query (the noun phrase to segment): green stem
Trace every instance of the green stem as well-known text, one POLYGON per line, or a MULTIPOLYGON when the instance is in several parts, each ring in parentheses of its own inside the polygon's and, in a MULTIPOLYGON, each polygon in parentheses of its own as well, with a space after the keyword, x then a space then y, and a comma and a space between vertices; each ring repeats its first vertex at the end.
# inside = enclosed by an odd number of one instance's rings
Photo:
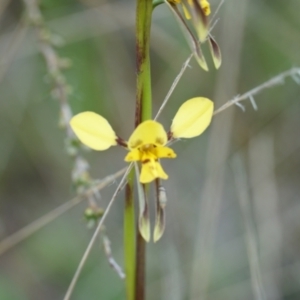
POLYGON ((124 225, 124 249, 125 263, 126 285, 126 300, 134 300, 135 294, 135 260, 136 255, 135 252, 135 216, 134 207, 133 186, 135 174, 134 167, 129 174, 127 178, 126 192, 125 197, 124 225))
POLYGON ((135 122, 136 126, 143 121, 147 120, 152 118, 152 103, 151 82, 150 61, 150 57, 149 53, 150 49, 150 31, 151 27, 152 5, 152 0, 137 0, 136 19, 136 47, 137 79, 136 102, 136 117, 135 122))
MULTIPOLYGON (((152 4, 152 0, 137 0, 136 15, 136 52, 137 74, 136 106, 135 124, 136 126, 145 120, 152 119, 152 104, 151 81, 150 58, 150 40, 151 20, 153 7, 152 4)), ((135 296, 135 300, 145 300, 145 267, 146 248, 146 244, 138 229, 137 228, 136 251, 136 265, 135 296)), ((147 186, 144 186, 145 197, 147 197, 147 186)))
MULTIPOLYGON (((124 219, 124 238, 126 282, 126 290, 127 300, 145 300, 145 255, 146 245, 144 240, 140 234, 138 228, 135 230, 136 223, 135 220, 133 192, 133 184, 135 173, 133 168, 128 177, 128 182, 126 188, 126 193, 124 219)), ((136 17, 136 50, 137 72, 136 106, 135 121, 135 127, 139 125, 141 122, 152 118, 152 101, 151 84, 150 57, 149 53, 150 49, 150 35, 152 11, 152 0, 137 0, 136 17)), ((146 187, 143 188, 146 192, 146 187)))
POLYGON ((153 5, 153 9, 157 6, 161 5, 162 4, 166 2, 163 0, 153 0, 153 4, 151 5, 153 5))

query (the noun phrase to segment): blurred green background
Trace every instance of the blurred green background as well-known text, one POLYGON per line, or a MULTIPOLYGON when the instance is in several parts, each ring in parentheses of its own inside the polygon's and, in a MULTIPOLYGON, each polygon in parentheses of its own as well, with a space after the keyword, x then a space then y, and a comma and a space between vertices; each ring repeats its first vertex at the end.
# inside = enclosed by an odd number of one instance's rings
MULTIPOLYGON (((212 125, 201 137, 176 143, 173 147, 178 156, 176 160, 163 161, 164 168, 169 175, 169 180, 164 183, 168 196, 166 232, 157 244, 149 243, 147 250, 147 300, 209 299, 214 300, 281 299, 292 300, 300 299, 300 87, 290 77, 283 84, 264 91, 255 97, 258 108, 256 112, 249 101, 244 102, 245 112, 235 105, 214 118, 212 125)), ((23 1, 1 0, 0 5, 0 241, 73 197, 71 178, 72 161, 65 151, 65 134, 59 127, 60 112, 58 102, 51 97, 52 85, 32 27, 25 28, 21 25, 24 9, 23 1)), ((46 24, 63 43, 57 50, 60 56, 71 59, 73 65, 63 73, 72 88, 69 102, 75 114, 89 109, 106 117, 120 136, 127 139, 133 130, 135 95, 135 1, 67 0, 42 0, 40 5, 46 24)), ((300 0, 226 0, 218 15, 219 20, 213 32, 223 53, 223 64, 218 72, 214 69, 205 44, 204 49, 210 68, 210 72, 203 72, 193 59, 160 118, 166 129, 180 104, 193 96, 203 96, 213 99, 217 108, 227 101, 255 87, 281 72, 300 65, 300 0)), ((83 214, 87 204, 83 202, 0 257, 0 300, 62 299, 93 232, 88 229, 83 214)), ((190 52, 179 26, 167 6, 161 5, 154 10, 151 47, 154 113, 158 109, 173 81, 190 52)), ((93 249, 71 299, 125 299, 124 283, 110 267, 99 239, 93 249)), ((108 152, 83 152, 90 164, 92 177, 101 179, 125 166, 123 150, 113 146, 108 152)), ((122 228, 123 224, 123 192, 115 203, 105 223, 107 235, 111 241, 114 258, 123 266, 122 228)), ((115 182, 102 191, 99 205, 106 206, 116 186, 115 182)), ((213 12, 220 1, 211 1, 213 12)))

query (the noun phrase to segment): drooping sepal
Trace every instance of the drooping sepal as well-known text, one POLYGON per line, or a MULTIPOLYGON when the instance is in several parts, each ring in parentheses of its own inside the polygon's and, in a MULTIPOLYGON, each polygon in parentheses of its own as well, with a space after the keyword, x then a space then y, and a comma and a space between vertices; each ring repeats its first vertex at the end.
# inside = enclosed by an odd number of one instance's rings
POLYGON ((194 45, 195 47, 194 56, 197 62, 202 69, 206 71, 209 71, 209 69, 205 58, 203 54, 199 43, 196 41, 194 45))
POLYGON ((149 210, 148 203, 144 188, 139 179, 139 168, 137 163, 135 163, 135 169, 137 177, 137 186, 139 202, 139 213, 138 224, 140 233, 146 242, 149 242, 150 240, 151 231, 150 222, 149 210))
POLYGON ((163 234, 164 233, 166 220, 165 219, 165 209, 159 206, 156 212, 156 217, 154 230, 153 235, 153 240, 155 244, 162 236, 163 234))
POLYGON ((159 180, 156 180, 157 197, 156 202, 156 217, 154 230, 153 235, 153 239, 154 243, 158 241, 162 236, 164 232, 165 228, 166 221, 165 208, 167 200, 165 188, 164 187, 160 185, 159 180))
POLYGON ((213 37, 211 36, 209 36, 208 39, 209 47, 213 60, 215 68, 217 69, 221 66, 222 60, 221 51, 217 43, 213 37))

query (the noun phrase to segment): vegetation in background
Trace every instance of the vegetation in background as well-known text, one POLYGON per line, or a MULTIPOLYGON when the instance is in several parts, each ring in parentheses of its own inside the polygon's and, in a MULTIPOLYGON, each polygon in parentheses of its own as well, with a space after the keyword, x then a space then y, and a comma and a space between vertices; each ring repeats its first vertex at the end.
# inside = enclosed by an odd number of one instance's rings
MULTIPOLYGON (((295 0, 282 7, 280 0, 267 4, 257 1, 226 1, 218 12, 216 25, 207 21, 197 6, 190 6, 190 18, 179 1, 154 1, 157 6, 153 12, 149 1, 128 2, 118 1, 42 1, 26 0, 21 8, 16 2, 7 0, 0 4, 1 39, 0 86, 0 196, 1 200, 0 225, 0 294, 0 299, 67 299, 66 291, 87 245, 89 250, 74 284, 73 299, 125 299, 124 276, 130 274, 127 284, 127 299, 184 299, 299 299, 298 215, 299 173, 299 85, 299 70, 300 60, 298 50, 300 24, 297 12, 299 5, 295 0), (163 102, 164 109, 159 121, 165 128, 173 128, 172 119, 185 100, 200 96, 213 99, 215 108, 212 125, 201 137, 172 145, 178 159, 162 162, 169 179, 162 184, 158 179, 145 188, 135 178, 134 172, 140 173, 139 168, 133 168, 125 184, 119 177, 125 174, 124 151, 113 148, 101 154, 87 150, 75 137, 69 125, 72 115, 85 111, 93 111, 110 121, 111 126, 124 140, 116 139, 123 147, 138 123, 153 118, 163 102), (137 237, 138 247, 135 251, 135 217, 150 223, 149 214, 158 216, 153 222, 159 242, 145 245, 141 236, 137 237), (138 70, 137 91, 134 32, 134 26, 146 58, 138 70), (176 12, 183 25, 183 34, 171 11, 176 12), (204 42, 203 30, 210 38, 198 48, 197 38, 204 42), (140 199, 140 213, 134 213, 134 203, 140 199), (143 265, 147 267, 133 270, 134 265, 143 265), (118 191, 124 188, 126 199, 118 191), (94 234, 88 229, 98 226, 94 234), (197 60, 191 60, 190 50, 197 60), (150 80, 150 56, 152 84, 150 80), (152 22, 150 39, 150 17, 152 22)), ((218 7, 219 1, 211 1, 211 18, 218 7)), ((198 109, 192 106, 189 115, 198 109)))

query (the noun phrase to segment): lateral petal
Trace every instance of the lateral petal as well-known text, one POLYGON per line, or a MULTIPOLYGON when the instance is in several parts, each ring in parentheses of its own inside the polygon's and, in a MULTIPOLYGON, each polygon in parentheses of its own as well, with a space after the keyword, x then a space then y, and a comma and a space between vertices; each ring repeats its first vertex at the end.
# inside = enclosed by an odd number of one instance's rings
POLYGON ((105 150, 109 148, 114 145, 118 145, 116 141, 117 137, 114 131, 111 126, 106 119, 99 115, 93 112, 83 112, 76 115, 71 119, 70 124, 74 132, 81 142, 92 149, 97 150, 105 150))
POLYGON ((207 128, 210 123, 212 118, 214 105, 212 101, 207 98, 197 97, 198 98, 193 98, 183 103, 177 112, 173 120, 171 127, 171 133, 174 138, 190 138, 195 137, 199 135, 207 128))

